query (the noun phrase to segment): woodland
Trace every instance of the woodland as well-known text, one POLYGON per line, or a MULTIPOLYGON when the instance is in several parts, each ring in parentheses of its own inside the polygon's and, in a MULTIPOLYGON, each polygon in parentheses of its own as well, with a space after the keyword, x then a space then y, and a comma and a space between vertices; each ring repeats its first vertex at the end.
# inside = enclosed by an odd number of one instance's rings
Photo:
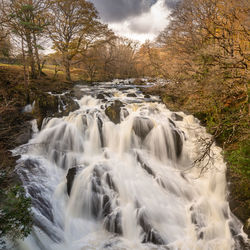
POLYGON ((43 93, 50 91, 71 90, 76 83, 95 83, 119 79, 134 78, 138 79, 147 78, 152 80, 160 78, 168 80, 170 84, 147 89, 146 93, 158 95, 170 110, 187 112, 196 116, 213 136, 213 142, 223 148, 224 158, 228 166, 227 176, 230 190, 229 200, 231 209, 243 223, 245 232, 249 235, 250 231, 250 173, 249 106, 250 13, 250 2, 246 0, 182 0, 172 11, 169 24, 154 41, 147 41, 143 44, 127 38, 118 36, 105 24, 101 20, 93 4, 84 0, 1 0, 0 5, 0 212, 0 236, 7 236, 15 239, 26 237, 31 231, 32 222, 31 201, 25 197, 24 191, 13 172, 16 159, 12 157, 9 151, 22 142, 15 142, 23 123, 33 118, 42 119, 53 109, 53 100, 43 93), (37 99, 37 106, 32 114, 22 114, 19 109, 37 99))

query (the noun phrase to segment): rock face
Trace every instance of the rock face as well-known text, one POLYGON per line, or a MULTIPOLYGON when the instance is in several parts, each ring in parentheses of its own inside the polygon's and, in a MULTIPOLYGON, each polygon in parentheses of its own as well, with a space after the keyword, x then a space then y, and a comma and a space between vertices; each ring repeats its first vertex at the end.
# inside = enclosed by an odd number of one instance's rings
POLYGON ((30 122, 25 122, 24 125, 19 132, 19 135, 15 138, 15 142, 17 145, 21 145, 26 143, 31 139, 32 133, 32 128, 30 122))
POLYGON ((154 125, 152 121, 148 118, 135 117, 133 124, 133 129, 135 133, 135 134, 143 140, 145 139, 149 132, 153 129, 154 125))
POLYGON ((122 102, 116 100, 115 102, 106 108, 105 113, 113 123, 117 124, 120 123, 121 117, 120 118, 121 107, 123 107, 124 106, 122 102))
POLYGON ((78 168, 74 167, 69 169, 66 177, 67 181, 67 192, 70 197, 71 190, 74 182, 75 177, 77 173, 77 169, 78 168))

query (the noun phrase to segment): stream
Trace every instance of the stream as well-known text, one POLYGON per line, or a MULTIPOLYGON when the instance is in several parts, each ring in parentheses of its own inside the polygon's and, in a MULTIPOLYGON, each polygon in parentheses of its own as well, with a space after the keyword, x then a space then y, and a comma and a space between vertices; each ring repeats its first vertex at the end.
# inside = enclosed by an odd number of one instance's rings
POLYGON ((192 164, 203 154, 204 144, 212 138, 193 116, 180 112, 174 113, 167 109, 156 96, 145 96, 138 87, 127 83, 119 84, 115 81, 92 86, 82 85, 76 86, 79 109, 62 118, 48 118, 44 120, 41 131, 34 130, 33 138, 26 144, 14 150, 15 155, 22 155, 17 164, 16 170, 23 183, 28 197, 32 198, 32 210, 34 217, 34 225, 31 235, 18 243, 17 249, 30 250, 59 250, 102 249, 123 250, 127 249, 218 250, 243 249, 241 245, 247 238, 238 219, 231 213, 227 199, 226 166, 223 161, 222 150, 213 143, 208 154, 197 164, 192 164))

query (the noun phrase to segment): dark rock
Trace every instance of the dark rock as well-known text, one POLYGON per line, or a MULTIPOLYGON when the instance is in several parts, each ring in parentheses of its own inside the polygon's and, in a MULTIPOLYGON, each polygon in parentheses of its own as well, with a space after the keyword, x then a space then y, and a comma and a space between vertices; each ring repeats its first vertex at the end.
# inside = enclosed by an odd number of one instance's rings
POLYGON ((67 192, 70 197, 71 190, 74 182, 75 177, 77 173, 77 169, 78 168, 74 167, 69 169, 66 177, 67 181, 67 192))
POLYGON ((126 95, 128 96, 126 97, 137 97, 136 94, 132 93, 130 93, 126 95))
POLYGON ((143 98, 147 98, 147 99, 152 97, 148 94, 147 94, 143 96, 145 97, 143 98))
POLYGON ((169 122, 172 126, 172 127, 176 128, 176 123, 175 125, 174 121, 169 118, 169 120, 168 118, 169 122))
POLYGON ((102 130, 103 124, 103 122, 99 116, 97 118, 98 129, 101 143, 101 147, 104 147, 104 142, 102 130))
POLYGON ((116 192, 117 192, 117 188, 114 182, 109 173, 107 173, 106 178, 106 183, 108 184, 109 188, 115 191, 116 192))
POLYGON ((183 121, 183 117, 175 113, 174 113, 170 116, 176 121, 183 121))
POLYGON ((118 212, 114 212, 108 215, 105 219, 104 225, 105 225, 106 230, 112 233, 115 233, 121 235, 123 234, 122 225, 122 220, 121 222, 122 216, 121 218, 121 214, 118 210, 118 212))
POLYGON ((123 110, 122 110, 124 118, 128 117, 129 115, 129 113, 127 109, 123 108, 123 110))
POLYGON ((155 173, 153 171, 147 164, 142 161, 141 157, 137 154, 137 160, 140 164, 141 166, 146 172, 154 177, 155 177, 155 173))
POLYGON ((177 158, 179 158, 181 155, 183 147, 183 143, 182 138, 177 130, 172 130, 173 138, 174 140, 175 150, 177 158))
POLYGON ((141 212, 139 215, 138 221, 140 226, 141 226, 144 232, 144 237, 142 243, 146 243, 150 242, 156 245, 163 245, 165 244, 164 240, 163 240, 158 232, 152 227, 148 221, 148 219, 145 213, 141 212))
POLYGON ((152 121, 148 118, 140 117, 136 117, 134 120, 133 125, 133 129, 136 135, 142 139, 143 140, 145 139, 149 132, 153 129, 154 125, 152 121))
POLYGON ((117 100, 116 101, 105 109, 105 113, 113 123, 117 124, 120 123, 120 117, 121 107, 125 106, 123 104, 123 103, 117 100))
POLYGON ((142 79, 138 78, 134 80, 133 83, 135 85, 144 85, 145 83, 142 79))
POLYGON ((96 98, 99 99, 105 99, 105 96, 102 94, 98 94, 96 98))
POLYGON ((111 203, 110 197, 107 195, 105 195, 101 198, 103 198, 102 203, 102 216, 105 217, 107 216, 112 212, 111 203))
POLYGON ((17 145, 21 145, 26 143, 31 139, 32 135, 32 127, 30 123, 31 122, 25 122, 24 126, 19 130, 19 135, 15 138, 15 142, 17 145))

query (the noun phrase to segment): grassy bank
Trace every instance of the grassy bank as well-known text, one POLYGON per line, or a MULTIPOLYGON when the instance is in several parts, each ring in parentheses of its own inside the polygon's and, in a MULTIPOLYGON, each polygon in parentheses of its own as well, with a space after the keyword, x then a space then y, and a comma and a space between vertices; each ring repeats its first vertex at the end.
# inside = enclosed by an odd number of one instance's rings
POLYGON ((232 212, 243 222, 245 232, 250 235, 249 221, 250 215, 250 159, 249 116, 249 104, 240 96, 236 99, 231 99, 234 97, 225 98, 218 93, 217 97, 212 96, 207 86, 196 85, 192 87, 180 84, 174 84, 176 85, 158 86, 146 90, 147 93, 160 95, 162 100, 170 110, 179 111, 183 111, 189 114, 192 114, 200 120, 202 124, 206 127, 208 132, 214 135, 215 142, 224 149, 224 158, 228 167, 227 176, 229 189, 230 193, 228 198, 232 212))

